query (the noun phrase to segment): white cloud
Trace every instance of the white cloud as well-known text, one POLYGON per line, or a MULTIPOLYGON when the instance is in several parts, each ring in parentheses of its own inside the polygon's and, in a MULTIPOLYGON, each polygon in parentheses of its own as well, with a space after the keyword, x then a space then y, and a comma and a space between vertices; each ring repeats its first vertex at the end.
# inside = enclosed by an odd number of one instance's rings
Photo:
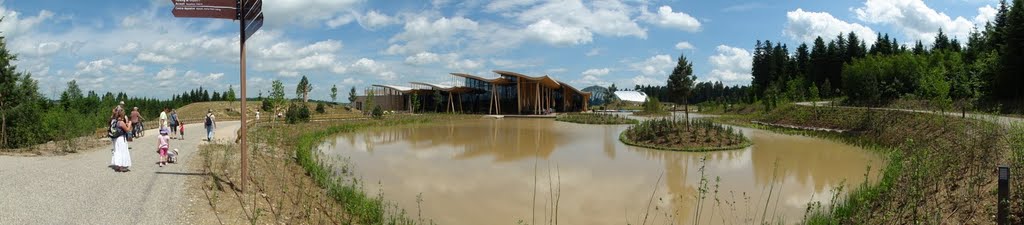
POLYGON ((597 48, 595 48, 590 50, 586 53, 584 54, 587 56, 593 56, 600 55, 602 50, 603 49, 597 48))
POLYGON ((134 74, 136 74, 144 72, 144 68, 140 66, 133 64, 127 64, 125 65, 119 65, 115 67, 115 71, 119 73, 134 74))
POLYGON ((439 46, 446 46, 461 42, 466 32, 476 31, 478 27, 478 23, 470 19, 459 17, 450 18, 444 17, 432 21, 425 17, 420 16, 412 19, 406 22, 404 26, 404 31, 392 37, 389 41, 392 45, 385 52, 389 54, 409 54, 427 51, 439 46))
POLYGON ((675 65, 676 61, 675 63, 670 55, 660 54, 662 55, 656 55, 649 58, 642 62, 636 63, 631 64, 631 68, 635 71, 637 71, 644 75, 651 76, 667 76, 669 72, 668 70, 672 69, 675 65))
MULTIPOLYGON (((155 79, 160 80, 167 80, 173 78, 174 78, 177 73, 176 69, 170 68, 165 68, 160 71, 156 74, 155 79)), ((189 71, 187 72, 191 73, 194 71, 189 71)))
POLYGON ((534 38, 553 45, 576 45, 588 43, 592 41, 592 34, 586 29, 579 27, 568 27, 557 24, 549 20, 545 19, 530 25, 526 28, 528 34, 534 38))
POLYGON ((998 10, 990 5, 988 5, 978 8, 978 15, 974 18, 973 22, 979 26, 977 27, 983 27, 983 25, 990 21, 994 21, 994 19, 996 16, 998 12, 998 10))
POLYGON ((359 21, 362 26, 367 29, 373 30, 393 24, 397 23, 398 21, 397 19, 389 16, 385 14, 379 12, 375 10, 372 10, 363 15, 359 21))
MULTIPOLYGON (((964 41, 975 24, 963 17, 952 18, 944 13, 936 11, 928 6, 921 0, 867 0, 862 7, 856 8, 852 10, 859 20, 869 23, 891 25, 912 40, 920 40, 928 44, 933 42, 938 30, 941 29, 950 36, 964 41)), ((979 12, 986 13, 980 9, 979 12)))
POLYGON ((681 12, 674 12, 671 6, 662 6, 657 9, 657 14, 648 12, 645 8, 642 15, 640 18, 649 23, 659 26, 669 28, 677 29, 690 32, 696 32, 700 30, 701 24, 698 20, 688 14, 681 12))
MULTIPOLYGON (((641 38, 647 38, 646 30, 641 27, 630 17, 636 10, 618 0, 600 0, 584 2, 580 0, 566 0, 562 1, 549 1, 534 5, 521 12, 511 12, 502 15, 516 20, 523 24, 536 24, 541 21, 545 20, 569 29, 577 30, 582 29, 588 32, 603 35, 620 37, 631 36, 641 38)), ((513 5, 531 5, 537 2, 524 1, 513 5)))
POLYGON ((185 72, 185 77, 190 83, 191 81, 191 86, 199 86, 204 85, 208 86, 213 84, 211 82, 218 80, 224 76, 224 73, 212 73, 204 74, 200 72, 190 70, 185 72))
POLYGON ((439 55, 435 53, 427 52, 421 52, 411 56, 407 57, 404 61, 408 64, 417 65, 423 65, 427 64, 436 63, 441 60, 439 55))
POLYGON ((749 84, 752 78, 750 73, 752 65, 752 54, 748 51, 744 49, 724 45, 720 45, 716 48, 717 54, 709 57, 708 61, 713 68, 706 79, 720 81, 728 85, 745 84, 749 84))
POLYGON ((135 61, 147 62, 161 64, 175 64, 179 62, 178 60, 165 55, 160 55, 149 52, 143 52, 138 54, 135 61))
POLYGON ((110 59, 101 59, 88 62, 80 61, 76 66, 77 71, 76 74, 91 74, 102 75, 103 72, 116 64, 110 59))
POLYGON ((374 60, 366 58, 361 58, 349 66, 350 72, 362 74, 372 75, 384 80, 393 80, 397 78, 396 74, 389 69, 386 65, 379 63, 374 60))
POLYGON ((610 69, 608 68, 602 68, 598 69, 589 69, 581 73, 582 75, 587 76, 602 76, 606 75, 610 73, 610 69))
MULTIPOLYGON (((53 12, 46 10, 41 10, 36 16, 23 18, 22 13, 0 6, 0 17, 5 18, 0 23, 0 31, 5 36, 9 38, 13 36, 18 36, 34 29, 41 23, 45 21, 53 18, 54 14, 53 12)), ((1 0, 0 3, 4 3, 1 0)))
POLYGON ((794 40, 808 43, 812 42, 819 36, 827 41, 835 37, 841 33, 846 34, 850 32, 854 33, 863 39, 873 37, 877 34, 873 30, 865 26, 855 23, 849 23, 838 19, 826 12, 808 12, 799 8, 794 11, 787 12, 787 21, 783 33, 787 36, 794 40))
POLYGON ((525 6, 532 5, 540 1, 541 0, 494 0, 489 3, 485 8, 487 12, 494 12, 503 11, 525 6))
POLYGON ((339 14, 354 14, 353 9, 365 1, 361 0, 280 0, 276 1, 264 1, 263 12, 267 18, 275 18, 277 19, 267 20, 267 25, 271 27, 276 27, 290 24, 308 26, 335 19, 339 14))
POLYGON ((684 41, 682 42, 680 42, 675 45, 675 48, 679 50, 688 50, 695 49, 695 48, 691 43, 684 41))
POLYGON ((122 54, 133 53, 138 51, 140 46, 138 42, 129 42, 117 48, 116 52, 122 54))
POLYGON ((455 70, 460 71, 464 71, 475 70, 484 67, 484 60, 474 60, 464 59, 462 60, 454 60, 451 62, 449 62, 446 68, 455 70))
POLYGON ((643 75, 639 75, 632 78, 633 85, 641 85, 643 86, 646 85, 661 85, 665 83, 665 81, 663 80, 656 79, 649 76, 643 75))

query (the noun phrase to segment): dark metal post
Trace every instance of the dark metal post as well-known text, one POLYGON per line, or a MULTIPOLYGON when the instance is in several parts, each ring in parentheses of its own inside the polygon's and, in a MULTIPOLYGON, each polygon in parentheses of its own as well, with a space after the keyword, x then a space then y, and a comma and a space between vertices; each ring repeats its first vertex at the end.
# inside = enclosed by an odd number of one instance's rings
POLYGON ((1002 225, 1009 224, 1007 220, 1008 215, 1009 199, 1008 201, 1009 193, 1009 183, 1010 171, 1009 167, 1005 165, 998 166, 998 203, 997 220, 997 224, 1002 225))

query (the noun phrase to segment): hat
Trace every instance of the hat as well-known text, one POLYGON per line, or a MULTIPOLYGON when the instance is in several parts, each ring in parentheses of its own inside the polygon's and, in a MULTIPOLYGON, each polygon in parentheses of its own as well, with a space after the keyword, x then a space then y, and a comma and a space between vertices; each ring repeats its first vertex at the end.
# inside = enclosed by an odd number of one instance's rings
POLYGON ((124 105, 125 104, 124 101, 120 101, 119 104, 120 105, 124 105))
POLYGON ((169 132, 167 128, 162 128, 159 130, 159 134, 163 135, 167 135, 169 132))

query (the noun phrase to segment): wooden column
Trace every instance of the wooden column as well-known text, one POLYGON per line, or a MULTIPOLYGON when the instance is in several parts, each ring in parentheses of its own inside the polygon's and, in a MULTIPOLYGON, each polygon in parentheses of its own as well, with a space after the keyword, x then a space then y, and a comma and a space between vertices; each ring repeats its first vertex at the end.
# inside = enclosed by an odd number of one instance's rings
POLYGON ((516 78, 517 82, 517 94, 518 110, 518 114, 522 114, 522 83, 521 78, 518 77, 516 78))

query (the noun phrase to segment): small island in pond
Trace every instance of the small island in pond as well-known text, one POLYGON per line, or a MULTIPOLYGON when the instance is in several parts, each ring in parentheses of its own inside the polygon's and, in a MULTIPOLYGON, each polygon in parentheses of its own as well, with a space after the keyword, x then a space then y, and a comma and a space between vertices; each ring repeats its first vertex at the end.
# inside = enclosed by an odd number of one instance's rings
POLYGON ((718 125, 706 120, 695 120, 691 121, 667 119, 651 119, 632 126, 620 134, 620 140, 628 145, 662 150, 683 151, 709 151, 728 150, 744 148, 751 145, 751 141, 739 131, 727 126, 718 125))
POLYGON ((590 113, 567 113, 565 114, 561 114, 556 117, 556 121, 585 124, 637 124, 639 120, 628 118, 622 115, 612 114, 590 113))

